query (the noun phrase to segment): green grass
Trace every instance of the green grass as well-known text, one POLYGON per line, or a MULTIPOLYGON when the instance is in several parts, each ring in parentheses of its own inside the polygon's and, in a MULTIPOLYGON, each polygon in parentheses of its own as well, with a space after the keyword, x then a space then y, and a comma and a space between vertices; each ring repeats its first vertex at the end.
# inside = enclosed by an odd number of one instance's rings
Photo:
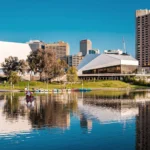
MULTIPOLYGON (((47 89, 48 86, 48 89, 61 88, 62 88, 62 85, 61 84, 57 84, 53 83, 54 84, 48 84, 47 86, 47 83, 36 81, 26 82, 28 81, 23 81, 21 82, 17 83, 19 84, 15 84, 13 89, 20 90, 24 90, 26 86, 27 88, 29 84, 29 88, 32 89, 32 88, 37 89, 41 88, 46 89, 47 89)), ((12 89, 10 84, 7 83, 4 87, 4 84, 0 84, 0 89, 4 89, 9 90, 7 89, 11 90, 12 89)))
MULTIPOLYGON (((146 88, 148 87, 140 86, 131 85, 129 84, 121 81, 117 81, 107 80, 108 81, 104 81, 88 82, 83 82, 83 88, 92 88, 97 89, 104 88, 102 89, 107 88, 131 88, 135 89, 146 88)), ((33 88, 35 89, 44 88, 42 89, 47 89, 47 83, 36 81, 26 82, 28 81, 22 81, 24 82, 19 82, 19 83, 14 85, 14 89, 20 90, 24 90, 24 88, 28 86, 28 83, 31 90, 33 88)), ((48 89, 63 88, 66 86, 64 84, 52 83, 53 84, 48 84, 48 89)), ((68 84, 67 83, 66 88, 82 88, 82 83, 79 83, 75 84, 68 84)), ((4 87, 4 84, 0 84, 0 89, 3 90, 1 89, 9 90, 7 89, 11 90, 11 88, 10 84, 7 83, 4 87)))
POLYGON ((105 96, 109 97, 118 96, 124 95, 128 92, 125 90, 116 90, 118 91, 112 90, 99 90, 95 91, 87 92, 86 95, 93 96, 105 96))
MULTIPOLYGON (((130 88, 131 87, 130 84, 124 83, 126 82, 118 81, 106 80, 108 81, 103 81, 89 82, 83 82, 83 88, 96 88, 94 89, 99 88, 130 88)), ((72 85, 72 88, 82 88, 82 83, 80 84, 76 84, 72 85)), ((71 85, 68 86, 71 87, 71 85)))

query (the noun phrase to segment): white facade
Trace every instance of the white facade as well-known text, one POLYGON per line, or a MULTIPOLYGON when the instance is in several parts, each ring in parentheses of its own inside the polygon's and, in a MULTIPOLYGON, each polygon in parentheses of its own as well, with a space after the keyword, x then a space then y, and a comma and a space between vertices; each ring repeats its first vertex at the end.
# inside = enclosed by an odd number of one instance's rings
POLYGON ((134 118, 139 112, 137 107, 135 108, 129 108, 131 107, 125 108, 121 108, 121 110, 117 110, 116 108, 116 110, 110 107, 105 107, 99 106, 99 107, 92 105, 84 104, 83 106, 83 101, 79 101, 78 104, 78 109, 84 114, 89 114, 91 115, 87 116, 87 119, 94 120, 92 119, 97 119, 100 123, 104 124, 120 122, 124 122, 126 120, 134 118))
MULTIPOLYGON (((108 54, 101 54, 96 57, 92 59, 88 59, 88 57, 85 57, 83 61, 84 61, 84 66, 83 64, 82 66, 78 68, 78 75, 82 75, 82 72, 86 70, 90 70, 100 68, 109 67, 119 65, 125 65, 138 66, 138 60, 135 59, 129 55, 124 55, 108 54)), ((82 62, 80 63, 82 64, 82 62)))
POLYGON ((29 55, 31 51, 31 49, 29 45, 24 43, 7 42, 6 42, 0 41, 0 64, 4 62, 6 57, 7 59, 9 56, 18 57, 18 59, 22 59, 26 60, 27 59, 27 55, 29 55))
POLYGON ((80 63, 77 68, 78 70, 78 75, 81 75, 83 70, 85 70, 83 69, 87 67, 85 66, 89 64, 87 63, 89 63, 94 59, 100 55, 98 54, 87 54, 80 63))
POLYGON ((45 47, 45 46, 44 42, 43 42, 39 40, 31 40, 28 42, 26 43, 29 44, 29 45, 33 52, 34 51, 35 51, 39 49, 44 49, 45 47))

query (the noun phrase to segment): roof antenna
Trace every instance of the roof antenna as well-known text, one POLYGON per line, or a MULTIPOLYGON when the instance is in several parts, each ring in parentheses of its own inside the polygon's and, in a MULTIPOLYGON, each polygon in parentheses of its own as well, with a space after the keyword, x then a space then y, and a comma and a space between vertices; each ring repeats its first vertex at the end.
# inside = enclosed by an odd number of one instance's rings
POLYGON ((123 36, 123 46, 125 54, 127 54, 126 50, 126 46, 125 41, 123 36))

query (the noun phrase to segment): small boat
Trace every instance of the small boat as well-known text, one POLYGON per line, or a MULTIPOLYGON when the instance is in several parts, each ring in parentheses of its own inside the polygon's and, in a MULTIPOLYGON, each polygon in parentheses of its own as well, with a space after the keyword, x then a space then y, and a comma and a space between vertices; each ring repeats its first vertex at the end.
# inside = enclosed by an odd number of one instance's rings
POLYGON ((72 91, 79 92, 79 89, 75 89, 72 91))
POLYGON ((45 91, 44 89, 44 93, 48 93, 49 92, 47 88, 45 91))
POLYGON ((52 93, 54 91, 50 89, 49 92, 52 93))
POLYGON ((53 89, 53 92, 56 93, 59 91, 57 89, 53 89))
POLYGON ((62 89, 62 92, 65 93, 66 93, 67 90, 66 89, 62 89))
POLYGON ((67 89, 67 92, 70 93, 71 93, 71 89, 67 89))
POLYGON ((60 93, 63 91, 61 89, 57 89, 57 92, 60 93))
POLYGON ((33 102, 35 100, 34 96, 30 96, 32 97, 26 97, 26 102, 28 103, 29 102, 33 102))
POLYGON ((37 89, 33 92, 38 93, 41 91, 38 89, 37 89))
POLYGON ((34 97, 32 94, 32 92, 28 91, 26 93, 26 99, 27 103, 30 102, 34 101, 35 98, 34 97))
POLYGON ((44 93, 44 89, 40 89, 39 91, 40 93, 44 93))
POLYGON ((81 92, 87 92, 91 91, 91 89, 81 88, 78 90, 81 92))

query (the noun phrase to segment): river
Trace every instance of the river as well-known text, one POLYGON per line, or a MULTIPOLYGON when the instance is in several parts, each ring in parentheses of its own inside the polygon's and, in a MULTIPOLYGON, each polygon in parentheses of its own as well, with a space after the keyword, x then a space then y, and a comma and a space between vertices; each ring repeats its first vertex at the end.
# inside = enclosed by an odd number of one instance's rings
POLYGON ((32 102, 26 102, 24 93, 0 93, 0 150, 29 150, 34 149, 39 150, 43 149, 52 150, 117 150, 150 150, 150 92, 142 91, 97 91, 95 92, 79 93, 79 92, 60 94, 35 94, 35 100, 32 102))

